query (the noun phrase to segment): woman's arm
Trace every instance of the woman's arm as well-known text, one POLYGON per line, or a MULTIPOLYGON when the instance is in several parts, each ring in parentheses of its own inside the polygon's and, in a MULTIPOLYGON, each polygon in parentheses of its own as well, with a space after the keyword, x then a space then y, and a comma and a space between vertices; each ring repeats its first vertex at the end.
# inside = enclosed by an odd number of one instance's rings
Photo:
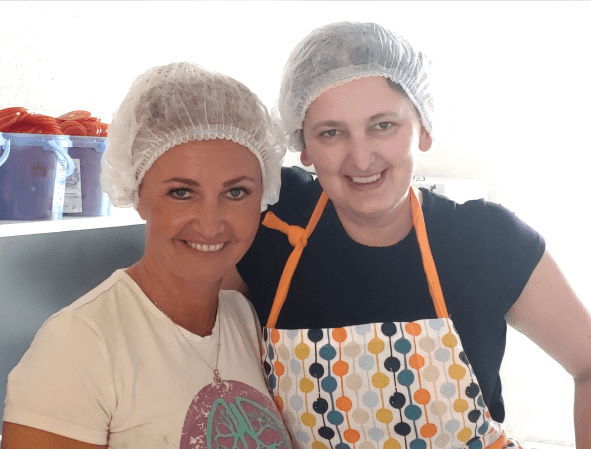
POLYGON ((546 251, 532 274, 521 295, 508 312, 507 317, 509 324, 527 336, 564 367, 573 377, 575 384, 575 407, 574 411, 576 442, 577 448, 591 448, 591 385, 591 314, 580 301, 552 257, 546 251))
POLYGON ((2 449, 106 449, 107 445, 97 445, 86 443, 59 435, 34 428, 12 423, 4 422, 2 432, 2 449))

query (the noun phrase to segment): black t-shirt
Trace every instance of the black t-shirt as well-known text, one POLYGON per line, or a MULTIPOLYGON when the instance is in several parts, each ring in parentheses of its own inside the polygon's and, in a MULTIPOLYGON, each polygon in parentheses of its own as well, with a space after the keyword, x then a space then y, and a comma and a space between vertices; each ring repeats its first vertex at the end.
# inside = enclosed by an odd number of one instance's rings
MULTIPOLYGON (((500 423, 505 419, 499 370, 505 347, 506 323, 504 316, 519 296, 545 250, 545 242, 541 236, 502 206, 482 200, 473 200, 460 205, 444 197, 423 189, 423 211, 431 248, 449 313, 482 389, 484 398, 493 418, 500 423)), ((359 324, 391 321, 404 322, 437 317, 430 296, 414 229, 402 240, 390 247, 369 247, 356 243, 346 234, 330 200, 303 253, 293 278, 289 292, 277 322, 277 327, 285 329, 308 328, 331 328, 359 324)), ((239 264, 238 269, 249 288, 249 296, 263 325, 267 320, 285 262, 293 249, 284 233, 261 226, 252 247, 239 264)), ((320 184, 302 169, 283 169, 280 202, 269 209, 285 222, 305 227, 321 192, 320 184)))

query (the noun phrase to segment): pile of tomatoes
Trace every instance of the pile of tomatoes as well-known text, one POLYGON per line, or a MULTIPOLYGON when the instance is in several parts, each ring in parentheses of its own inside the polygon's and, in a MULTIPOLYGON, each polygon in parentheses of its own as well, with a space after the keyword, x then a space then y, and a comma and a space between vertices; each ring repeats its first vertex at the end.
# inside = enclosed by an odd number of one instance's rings
POLYGON ((106 137, 107 133, 108 125, 100 121, 100 119, 92 116, 91 112, 80 110, 72 111, 55 118, 47 115, 31 113, 25 108, 21 107, 12 107, 0 110, 0 132, 63 135, 106 137))

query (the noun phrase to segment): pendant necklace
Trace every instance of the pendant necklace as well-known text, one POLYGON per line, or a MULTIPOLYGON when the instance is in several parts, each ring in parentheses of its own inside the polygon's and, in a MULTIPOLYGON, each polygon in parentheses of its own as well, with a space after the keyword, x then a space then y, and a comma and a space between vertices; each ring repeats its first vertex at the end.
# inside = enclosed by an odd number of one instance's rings
MULTIPOLYGON (((219 372, 218 365, 221 347, 222 333, 222 329, 221 316, 219 322, 218 341, 217 343, 215 367, 213 369, 211 366, 202 354, 198 351, 195 352, 201 360, 212 370, 213 374, 213 383, 217 386, 222 385, 222 380, 219 372)), ((185 341, 190 347, 192 347, 191 343, 184 334, 180 326, 176 323, 172 319, 160 306, 155 300, 149 298, 150 300, 162 314, 164 314, 168 320, 172 323, 185 341)), ((218 308, 219 310, 219 303, 218 308)))

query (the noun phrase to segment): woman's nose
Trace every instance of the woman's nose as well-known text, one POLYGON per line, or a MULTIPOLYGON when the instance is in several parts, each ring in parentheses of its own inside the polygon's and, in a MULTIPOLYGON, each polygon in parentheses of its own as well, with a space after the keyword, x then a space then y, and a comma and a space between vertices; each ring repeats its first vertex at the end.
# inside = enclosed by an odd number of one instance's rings
POLYGON ((225 220, 222 208, 218 204, 211 202, 202 205, 197 212, 196 217, 193 222, 193 228, 206 238, 213 238, 225 231, 225 220))
POLYGON ((373 163, 375 158, 375 154, 371 142, 364 138, 363 137, 351 136, 349 143, 349 153, 348 155, 355 169, 361 172, 368 171, 373 163))

